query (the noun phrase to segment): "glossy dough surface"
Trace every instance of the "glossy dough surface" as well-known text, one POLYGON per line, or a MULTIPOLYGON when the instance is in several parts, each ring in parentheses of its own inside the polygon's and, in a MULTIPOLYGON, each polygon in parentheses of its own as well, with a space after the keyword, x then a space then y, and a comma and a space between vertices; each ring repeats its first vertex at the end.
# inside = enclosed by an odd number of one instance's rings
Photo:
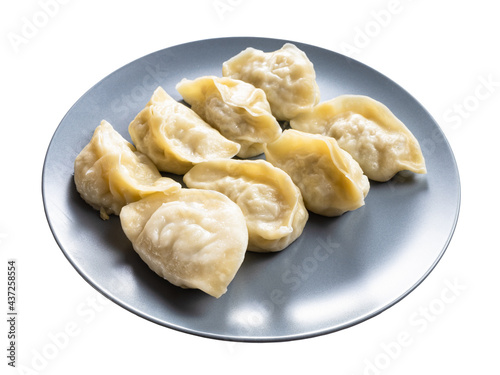
POLYGON ((249 235, 248 250, 260 252, 280 251, 294 241, 302 232, 308 218, 308 213, 304 206, 300 191, 287 174, 264 160, 215 160, 197 164, 184 177, 184 182, 189 187, 216 190, 226 195, 240 207, 246 219, 249 235))
POLYGON ((364 199, 369 190, 369 180, 363 173, 358 163, 345 151, 340 148, 334 138, 302 132, 290 129, 284 131, 281 137, 275 142, 266 145, 265 150, 266 159, 274 165, 286 171, 300 189, 307 209, 318 214, 326 216, 337 216, 347 211, 354 210, 364 205, 364 199))
POLYGON ((134 249, 142 259, 153 271, 173 284, 185 288, 197 288, 217 298, 226 292, 228 286, 243 262, 248 242, 248 234, 244 217, 239 207, 224 195, 215 191, 192 189, 182 189, 170 195, 156 194, 124 207, 120 215, 121 225, 126 235, 132 243, 134 249))
POLYGON ((167 193, 181 189, 181 185, 170 178, 162 177, 153 162, 145 155, 137 151, 134 146, 124 139, 108 122, 103 120, 100 125, 96 128, 90 141, 79 154, 76 158, 74 164, 74 179, 77 190, 85 201, 100 212, 103 219, 107 219, 109 214, 119 214, 123 206, 155 192, 163 192, 167 193))
POLYGON ((400 171, 407 170, 417 173, 426 173, 425 161, 417 140, 404 124, 383 104, 367 96, 355 95, 343 95, 329 101, 323 102, 310 111, 299 116, 290 122, 292 128, 306 132, 320 134, 333 137, 343 149, 350 153, 370 179, 377 181, 387 181, 400 171))
POLYGON ((242 80, 262 89, 265 93, 270 104, 273 115, 279 120, 289 120, 296 116, 300 113, 311 109, 320 99, 319 87, 316 82, 316 75, 313 65, 304 52, 291 43, 285 43, 281 49, 268 53, 249 47, 227 61, 223 63, 222 72, 224 76, 242 80))
POLYGON ((160 86, 155 91, 146 106, 129 125, 129 132, 133 142, 138 150, 149 156, 156 165, 160 171, 182 174, 186 173, 195 163, 215 158, 231 158, 239 152, 240 148, 239 144, 228 140, 215 129, 202 120, 194 111, 170 97, 160 86))
POLYGON ((183 79, 176 87, 183 98, 199 116, 216 129, 225 137, 240 144, 241 148, 237 156, 244 158, 255 156, 263 152, 263 144, 277 139, 281 133, 281 127, 272 114, 264 90, 255 88, 252 84, 226 77, 205 76, 192 80, 183 79))

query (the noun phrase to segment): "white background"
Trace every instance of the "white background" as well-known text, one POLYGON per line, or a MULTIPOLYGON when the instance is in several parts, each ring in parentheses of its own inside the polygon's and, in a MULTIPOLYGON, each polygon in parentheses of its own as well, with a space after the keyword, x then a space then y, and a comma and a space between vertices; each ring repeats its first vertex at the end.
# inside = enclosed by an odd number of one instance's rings
POLYGON ((222 374, 242 373, 391 374, 491 373, 498 368, 500 325, 498 317, 499 254, 497 235, 499 228, 497 170, 499 135, 498 106, 500 95, 500 22, 490 0, 458 1, 404 0, 346 1, 305 1, 235 0, 162 1, 30 0, 22 1, 3 1, 0 7, 1 43, 1 94, 0 275, 0 374, 116 374, 218 371, 222 374), (262 344, 231 343, 192 336, 155 325, 104 299, 76 273, 55 243, 44 216, 40 185, 44 156, 54 130, 74 102, 94 84, 124 64, 159 49, 194 40, 227 36, 256 36, 280 38, 307 43, 350 55, 393 79, 423 104, 444 130, 457 159, 462 183, 462 205, 456 232, 443 259, 427 279, 403 301, 370 320, 340 332, 295 342, 262 344), (16 259, 18 268, 17 370, 7 366, 7 259, 16 259))

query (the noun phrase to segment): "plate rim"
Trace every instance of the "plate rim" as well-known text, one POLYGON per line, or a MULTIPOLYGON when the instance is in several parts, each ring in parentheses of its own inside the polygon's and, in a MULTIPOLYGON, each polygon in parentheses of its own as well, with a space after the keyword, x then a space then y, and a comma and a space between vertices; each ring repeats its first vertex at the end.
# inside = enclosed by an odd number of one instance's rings
POLYGON ((448 248, 455 232, 459 220, 461 204, 461 186, 460 175, 456 159, 450 144, 439 124, 422 104, 404 88, 386 75, 376 70, 363 62, 329 49, 302 42, 279 38, 244 36, 226 36, 194 40, 165 47, 136 58, 112 71, 99 80, 83 93, 67 111, 64 115, 53 133, 47 148, 43 162, 41 181, 41 191, 44 213, 50 230, 59 248, 72 266, 84 280, 98 292, 121 307, 137 316, 164 327, 199 337, 224 341, 241 342, 282 342, 307 339, 329 334, 349 328, 371 319, 394 306, 405 298, 417 288, 431 273, 442 259, 448 248), (337 57, 352 61, 384 78, 404 92, 419 106, 432 121, 441 135, 450 156, 456 177, 456 187, 457 193, 455 210, 451 229, 437 256, 424 274, 400 295, 396 298, 379 308, 350 320, 336 327, 327 327, 304 333, 290 334, 279 336, 258 336, 221 334, 199 330, 164 321, 156 317, 152 316, 121 300, 98 285, 84 270, 79 267, 62 244, 48 211, 46 185, 47 164, 50 152, 58 134, 67 117, 72 111, 85 97, 110 76, 141 60, 170 49, 203 43, 220 43, 226 40, 257 40, 296 44, 298 46, 306 46, 310 48, 320 50, 324 53, 337 55, 337 57))

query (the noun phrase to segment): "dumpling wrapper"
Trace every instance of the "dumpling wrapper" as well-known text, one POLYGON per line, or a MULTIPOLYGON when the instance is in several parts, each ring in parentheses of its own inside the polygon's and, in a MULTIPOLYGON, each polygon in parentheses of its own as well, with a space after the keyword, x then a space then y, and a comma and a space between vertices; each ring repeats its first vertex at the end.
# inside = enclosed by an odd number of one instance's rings
POLYGON ((409 130, 385 105, 369 97, 360 95, 343 95, 319 104, 309 112, 302 114, 291 121, 290 126, 294 129, 333 137, 343 149, 350 153, 355 160, 359 163, 366 176, 372 180, 382 182, 389 180, 399 171, 407 170, 415 173, 426 174, 425 161, 417 140, 409 130))
POLYGON ((246 220, 249 234, 248 250, 256 252, 276 252, 284 249, 300 236, 308 219, 308 213, 304 205, 300 191, 287 174, 264 160, 214 160, 198 164, 189 171, 184 177, 184 183, 191 188, 209 189, 218 191, 226 195, 240 207, 246 220))
POLYGON ((215 191, 192 189, 181 189, 175 193, 167 195, 155 194, 124 207, 120 215, 121 225, 127 237, 132 243, 134 249, 145 263, 158 275, 178 287, 198 289, 217 298, 224 294, 243 262, 248 241, 248 234, 244 217, 239 207, 225 196, 215 191))
POLYGON ((281 127, 272 114, 266 95, 263 90, 259 89, 248 83, 226 77, 205 76, 192 80, 184 79, 177 84, 176 88, 183 98, 199 116, 216 129, 226 138, 240 144, 241 148, 237 156, 244 158, 252 157, 263 153, 263 144, 277 139, 281 133, 281 127))
POLYGON ((315 213, 325 216, 339 216, 345 212, 354 210, 364 205, 364 199, 368 192, 370 187, 368 179, 364 174, 358 163, 345 151, 340 148, 334 138, 301 132, 293 129, 289 129, 284 131, 281 137, 276 141, 265 146, 265 152, 266 160, 285 171, 300 189, 307 209, 315 213))
POLYGON ((241 80, 250 83, 264 91, 270 104, 273 115, 279 120, 290 120, 302 112, 310 110, 320 99, 320 94, 316 79, 316 74, 312 63, 304 52, 293 44, 287 42, 282 48, 273 52, 266 52, 250 47, 223 63, 222 72, 223 76, 241 80))
POLYGON ((160 171, 178 174, 184 174, 196 163, 216 158, 230 158, 236 155, 240 149, 240 145, 225 138, 219 132, 204 121, 191 109, 175 100, 167 94, 163 88, 158 87, 145 107, 129 125, 129 132, 133 142, 138 150, 148 155, 160 171))
POLYGON ((74 163, 74 179, 77 190, 83 199, 95 209, 100 211, 101 219, 108 219, 110 214, 118 215, 124 205, 138 200, 150 194, 158 192, 168 193, 180 190, 181 185, 170 178, 162 177, 153 162, 145 155, 136 150, 134 146, 123 138, 107 121, 103 120, 95 130, 90 141, 77 156, 74 163))

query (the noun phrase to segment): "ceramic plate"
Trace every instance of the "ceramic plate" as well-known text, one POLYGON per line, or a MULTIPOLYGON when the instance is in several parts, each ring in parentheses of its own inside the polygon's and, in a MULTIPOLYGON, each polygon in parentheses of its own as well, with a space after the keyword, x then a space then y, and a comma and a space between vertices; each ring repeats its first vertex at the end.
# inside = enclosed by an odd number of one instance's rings
POLYGON ((238 37, 203 40, 167 48, 138 59, 112 73, 94 86, 77 101, 60 123, 49 145, 43 170, 42 189, 46 215, 55 239, 66 257, 83 278, 109 299, 139 316, 161 325, 185 332, 211 338, 240 341, 281 341, 311 337, 344 329, 376 315, 399 301, 421 283, 441 258, 452 236, 458 216, 460 199, 460 186, 457 168, 451 149, 438 125, 424 108, 405 90, 382 74, 352 59, 328 50, 296 42, 314 64, 323 101, 342 94, 368 95, 388 106, 407 126, 420 142, 428 169, 427 175, 400 173, 387 183, 372 183, 364 207, 336 218, 327 218, 312 214, 302 235, 284 251, 271 254, 248 253, 243 264, 224 296, 216 299, 197 290, 186 290, 173 286, 155 274, 142 262, 121 230, 119 218, 114 216, 107 221, 101 220, 98 213, 83 201, 77 192, 73 180, 73 163, 77 155, 89 141, 95 129, 104 118, 130 142, 127 126, 148 101, 154 89, 160 85, 177 100, 182 100, 174 86, 183 78, 193 79, 203 75, 220 75, 223 62, 249 46, 269 52, 278 49, 287 41, 274 39, 238 37))

